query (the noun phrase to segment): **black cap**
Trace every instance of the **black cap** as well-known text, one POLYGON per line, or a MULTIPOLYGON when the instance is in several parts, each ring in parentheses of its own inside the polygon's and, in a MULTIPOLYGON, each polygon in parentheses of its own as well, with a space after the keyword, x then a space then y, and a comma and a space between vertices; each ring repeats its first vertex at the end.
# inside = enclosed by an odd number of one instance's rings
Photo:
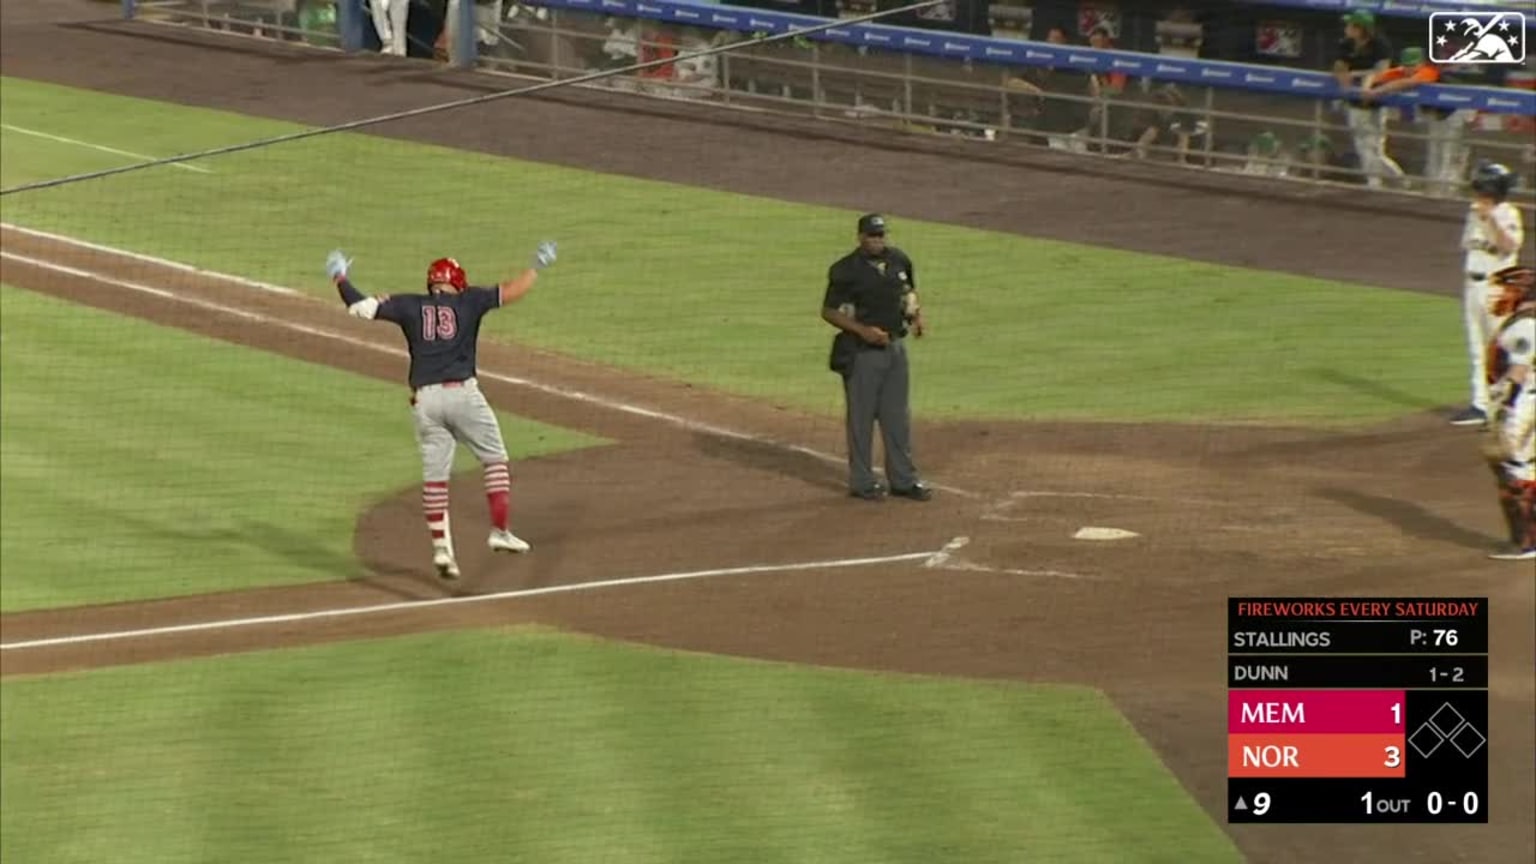
POLYGON ((863 235, 884 235, 886 231, 886 222, 883 216, 871 213, 863 216, 858 220, 858 234, 863 235))

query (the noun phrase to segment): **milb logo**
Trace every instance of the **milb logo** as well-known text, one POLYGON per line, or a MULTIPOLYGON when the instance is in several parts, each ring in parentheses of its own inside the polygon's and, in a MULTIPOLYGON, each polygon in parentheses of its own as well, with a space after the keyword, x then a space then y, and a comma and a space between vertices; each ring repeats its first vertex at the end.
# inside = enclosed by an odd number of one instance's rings
POLYGON ((1522 64, 1526 57, 1526 16, 1520 12, 1470 12, 1432 13, 1429 19, 1429 53, 1431 61, 1440 64, 1522 64))

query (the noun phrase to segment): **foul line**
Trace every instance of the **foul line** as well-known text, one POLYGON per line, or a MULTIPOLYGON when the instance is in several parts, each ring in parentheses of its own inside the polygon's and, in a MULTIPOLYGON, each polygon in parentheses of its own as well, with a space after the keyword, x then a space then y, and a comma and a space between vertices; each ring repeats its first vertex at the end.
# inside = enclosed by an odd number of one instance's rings
POLYGON ((958 560, 939 565, 941 569, 966 572, 979 572, 1030 577, 1076 580, 1091 580, 1095 577, 1068 571, 1049 569, 1042 570, 1028 569, 995 567, 962 560, 958 560))
POLYGON ((0 650, 9 651, 137 639, 177 634, 329 619, 527 598, 547 595, 705 578, 803 570, 842 568, 928 559, 934 552, 920 552, 896 555, 770 565, 758 565, 672 573, 569 584, 464 597, 452 597, 236 619, 227 619, 179 625, 39 639, 0 644, 0 650))
POLYGON ((1009 493, 1008 499, 1019 499, 1051 497, 1060 498, 1078 498, 1112 500, 1124 500, 1150 502, 1154 501, 1195 504, 1223 505, 1225 502, 1204 499, 1110 493, 1036 490, 1020 490, 1009 493))
POLYGON ((956 558, 955 553, 971 543, 968 536, 957 536, 947 543, 938 551, 930 555, 922 564, 925 568, 955 571, 984 572, 1023 576, 1074 579, 1092 578, 1076 573, 1051 569, 1043 570, 992 567, 956 558))
POLYGON ((971 538, 964 536, 959 536, 952 539, 925 561, 924 566, 928 568, 944 567, 956 551, 969 544, 971 538))
MULTIPOLYGON (((52 141, 143 160, 155 161, 159 158, 148 155, 43 132, 0 122, 0 128, 18 133, 52 141)), ((211 169, 182 162, 167 162, 172 167, 204 174, 212 173, 211 169)))
MULTIPOLYGON (((0 221, 0 230, 11 231, 36 238, 124 258, 202 277, 224 281, 267 292, 299 297, 306 296, 293 289, 269 283, 196 267, 192 265, 96 243, 78 238, 61 235, 0 221)), ((106 277, 97 274, 99 278, 108 281, 106 277)))
MULTIPOLYGON (((56 263, 0 249, 0 257, 69 275, 93 280, 199 308, 399 357, 409 357, 407 351, 334 331, 302 324, 106 275, 98 272, 56 263)), ((767 445, 835 465, 843 465, 845 460, 811 448, 734 430, 578 390, 555 386, 516 376, 482 371, 478 377, 527 388, 543 393, 665 423, 696 433, 767 445)), ((64 244, 124 255, 135 260, 160 264, 184 271, 235 282, 264 290, 302 296, 291 289, 201 270, 182 264, 135 253, 125 253, 110 247, 0 222, 0 229, 10 230, 64 244)), ((979 497, 975 493, 942 484, 930 484, 934 489, 967 498, 979 497)))

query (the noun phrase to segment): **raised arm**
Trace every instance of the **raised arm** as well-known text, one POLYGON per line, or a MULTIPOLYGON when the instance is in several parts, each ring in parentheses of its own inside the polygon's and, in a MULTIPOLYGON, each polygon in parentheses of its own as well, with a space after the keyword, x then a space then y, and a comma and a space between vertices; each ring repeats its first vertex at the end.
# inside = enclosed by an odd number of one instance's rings
POLYGON ((349 280, 348 273, 352 260, 345 257, 341 250, 334 250, 327 256, 327 271, 349 313, 357 317, 370 320, 376 318, 382 301, 381 298, 365 296, 349 280))
POLYGON ((1344 57, 1340 57, 1334 60, 1332 71, 1341 89, 1346 89, 1350 87, 1352 83, 1351 72, 1349 68, 1348 62, 1344 57))
POLYGON ((1431 81, 1417 76, 1405 76, 1382 83, 1374 83, 1368 90, 1366 95, 1377 95, 1401 92, 1431 81))
POLYGON ((1363 100, 1369 102, 1375 97, 1384 94, 1403 92, 1422 85, 1436 83, 1440 77, 1439 69, 1432 65, 1421 63, 1415 66, 1389 68, 1386 72, 1374 79, 1362 95, 1363 100))
POLYGON ((539 245, 531 266, 512 279, 499 283, 498 288, 500 305, 504 306, 515 302, 523 297, 533 286, 539 277, 539 272, 554 263, 556 259, 556 243, 547 240, 539 245))
POLYGON ((1499 256, 1508 256, 1514 254, 1520 247, 1522 236, 1522 228, 1519 210, 1513 206, 1505 207, 1494 206, 1485 201, 1481 201, 1473 207, 1484 224, 1486 232, 1499 256))

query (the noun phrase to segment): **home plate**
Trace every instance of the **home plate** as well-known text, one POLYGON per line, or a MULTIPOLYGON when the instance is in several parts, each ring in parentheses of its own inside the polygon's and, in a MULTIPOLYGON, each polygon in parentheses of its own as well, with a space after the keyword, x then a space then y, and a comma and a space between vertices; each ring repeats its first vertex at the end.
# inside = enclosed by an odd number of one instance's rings
POLYGON ((1121 540, 1140 536, 1137 532, 1122 529, 1107 527, 1086 526, 1081 528, 1073 535, 1074 539, 1103 541, 1112 540, 1121 540))

